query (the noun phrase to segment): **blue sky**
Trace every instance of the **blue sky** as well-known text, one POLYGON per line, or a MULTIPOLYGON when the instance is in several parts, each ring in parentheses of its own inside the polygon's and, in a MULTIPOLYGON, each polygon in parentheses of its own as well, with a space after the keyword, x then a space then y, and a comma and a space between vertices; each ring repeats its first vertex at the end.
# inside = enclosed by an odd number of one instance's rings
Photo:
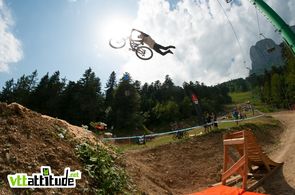
MULTIPOLYGON (((39 79, 48 72, 51 74, 58 69, 63 77, 75 81, 79 79, 87 68, 91 67, 104 84, 113 70, 120 78, 124 72, 129 72, 133 78, 145 82, 162 81, 166 74, 170 75, 175 83, 180 85, 185 81, 199 81, 208 84, 214 84, 235 78, 247 76, 248 72, 247 67, 251 67, 249 56, 249 48, 259 40, 256 13, 255 8, 246 0, 235 1, 236 3, 228 4, 220 0, 228 15, 238 35, 241 47, 239 47, 228 22, 216 0, 118 0, 0 0, 0 87, 4 86, 4 82, 12 78, 16 79, 25 74, 29 74, 35 70, 38 71, 39 79), (115 50, 109 47, 108 40, 116 33, 127 37, 129 30, 134 27, 140 29, 151 35, 156 41, 163 45, 176 44, 175 54, 162 57, 156 53, 151 60, 145 61, 140 60, 126 47, 120 50, 115 50)), ((266 0, 283 18, 288 24, 295 25, 294 0, 286 0, 284 4, 277 0, 266 0)), ((264 35, 273 39, 278 43, 281 41, 280 36, 275 32, 273 26, 258 12, 259 22, 264 35)))
POLYGON ((136 0, 114 0, 110 1, 88 0, 90 1, 78 0, 74 1, 68 0, 52 0, 48 1, 32 0, 21 1, 17 0, 4 1, 8 10, 9 9, 15 25, 11 28, 11 32, 21 43, 23 55, 22 59, 17 62, 10 65, 8 71, 0 72, 0 85, 2 86, 5 81, 11 78, 17 78, 23 74, 29 74, 35 70, 39 72, 39 78, 47 72, 51 73, 59 69, 61 74, 70 80, 75 80, 79 79, 85 70, 90 66, 102 80, 106 80, 112 70, 118 71, 119 62, 115 60, 109 61, 110 56, 100 56, 96 50, 96 44, 108 45, 107 41, 101 40, 100 37, 103 31, 98 30, 103 28, 102 21, 110 19, 107 17, 119 12, 130 17, 135 17, 138 4, 136 0))

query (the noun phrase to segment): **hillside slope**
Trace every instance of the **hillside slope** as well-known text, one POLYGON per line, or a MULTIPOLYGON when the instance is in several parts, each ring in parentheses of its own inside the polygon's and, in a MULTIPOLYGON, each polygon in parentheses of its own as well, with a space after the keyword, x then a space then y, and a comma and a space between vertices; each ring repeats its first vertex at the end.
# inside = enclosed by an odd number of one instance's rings
MULTIPOLYGON (((0 194, 6 194, 30 192, 38 193, 45 192, 45 190, 40 189, 30 190, 18 189, 20 190, 11 190, 7 182, 7 175, 17 173, 26 173, 29 175, 40 172, 40 167, 46 165, 51 166, 52 172, 56 175, 63 175, 64 169, 69 166, 71 170, 82 170, 83 168, 79 159, 75 154, 75 148, 77 144, 86 141, 84 140, 102 145, 91 132, 88 132, 79 127, 68 124, 64 121, 39 114, 28 109, 18 104, 14 103, 8 105, 4 103, 0 103, 0 182, 0 194)), ((72 189, 46 189, 46 194, 53 193, 71 194, 82 193, 84 189, 90 188, 89 184, 91 179, 84 174, 82 174, 82 179, 77 181, 77 187, 72 189)))

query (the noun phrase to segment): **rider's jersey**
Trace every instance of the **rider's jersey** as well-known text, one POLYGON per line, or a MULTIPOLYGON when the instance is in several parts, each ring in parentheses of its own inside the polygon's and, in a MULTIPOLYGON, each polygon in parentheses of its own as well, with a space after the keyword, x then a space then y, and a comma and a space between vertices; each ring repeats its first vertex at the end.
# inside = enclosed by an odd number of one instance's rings
POLYGON ((142 39, 145 44, 146 44, 151 48, 153 48, 155 44, 155 42, 149 35, 147 36, 143 36, 143 39, 142 39))

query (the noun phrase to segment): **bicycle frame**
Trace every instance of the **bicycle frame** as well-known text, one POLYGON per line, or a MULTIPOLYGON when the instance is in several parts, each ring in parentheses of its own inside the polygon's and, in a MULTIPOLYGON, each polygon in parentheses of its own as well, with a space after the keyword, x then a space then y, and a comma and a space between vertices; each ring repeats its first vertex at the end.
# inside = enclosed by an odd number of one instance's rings
POLYGON ((136 51, 137 48, 141 45, 143 45, 141 41, 142 40, 133 40, 130 36, 129 38, 130 46, 132 51, 136 51))
POLYGON ((133 29, 131 32, 129 37, 128 37, 130 44, 130 46, 133 52, 134 51, 138 48, 138 46, 144 45, 142 41, 142 39, 137 39, 139 40, 133 39, 132 40, 132 36, 133 32, 137 32, 141 33, 140 31, 133 29))

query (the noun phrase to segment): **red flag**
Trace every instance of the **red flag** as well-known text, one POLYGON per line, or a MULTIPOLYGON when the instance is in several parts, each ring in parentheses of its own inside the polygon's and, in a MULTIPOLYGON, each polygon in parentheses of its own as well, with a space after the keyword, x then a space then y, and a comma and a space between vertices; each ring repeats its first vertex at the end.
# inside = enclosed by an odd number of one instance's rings
POLYGON ((193 102, 196 104, 198 104, 198 99, 196 95, 194 94, 192 94, 192 98, 191 96, 193 102))

